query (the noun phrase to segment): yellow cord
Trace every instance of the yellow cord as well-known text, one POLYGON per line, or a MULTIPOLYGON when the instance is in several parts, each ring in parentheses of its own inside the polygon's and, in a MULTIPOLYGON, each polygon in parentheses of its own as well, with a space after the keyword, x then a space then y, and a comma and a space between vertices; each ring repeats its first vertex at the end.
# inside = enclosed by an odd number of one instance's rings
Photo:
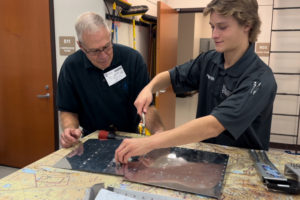
POLYGON ((136 39, 135 26, 135 20, 133 16, 133 49, 136 49, 136 39))

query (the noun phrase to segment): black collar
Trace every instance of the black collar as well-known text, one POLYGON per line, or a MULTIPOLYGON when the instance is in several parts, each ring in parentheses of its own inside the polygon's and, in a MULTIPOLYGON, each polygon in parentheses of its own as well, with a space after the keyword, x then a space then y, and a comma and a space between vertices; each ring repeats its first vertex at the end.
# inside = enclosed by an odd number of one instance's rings
MULTIPOLYGON (((254 43, 250 43, 250 44, 247 50, 244 54, 234 65, 229 68, 225 70, 227 74, 233 77, 239 77, 245 71, 246 71, 249 66, 250 63, 253 62, 256 57, 256 55, 254 52, 254 43)), ((224 53, 220 53, 215 57, 214 61, 216 65, 224 70, 224 53)))

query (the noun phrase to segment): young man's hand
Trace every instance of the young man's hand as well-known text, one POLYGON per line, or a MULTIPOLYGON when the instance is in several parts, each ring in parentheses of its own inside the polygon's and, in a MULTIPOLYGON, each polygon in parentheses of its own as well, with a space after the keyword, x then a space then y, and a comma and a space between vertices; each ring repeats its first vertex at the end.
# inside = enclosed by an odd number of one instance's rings
POLYGON ((116 149, 115 154, 115 161, 118 163, 128 163, 129 158, 136 156, 143 155, 151 151, 151 146, 148 139, 150 138, 148 137, 146 138, 140 138, 124 139, 120 146, 116 149))
POLYGON ((142 116, 142 112, 147 113, 148 108, 151 103, 153 99, 152 92, 148 87, 145 87, 139 94, 134 103, 135 106, 137 110, 137 113, 141 116, 142 116))

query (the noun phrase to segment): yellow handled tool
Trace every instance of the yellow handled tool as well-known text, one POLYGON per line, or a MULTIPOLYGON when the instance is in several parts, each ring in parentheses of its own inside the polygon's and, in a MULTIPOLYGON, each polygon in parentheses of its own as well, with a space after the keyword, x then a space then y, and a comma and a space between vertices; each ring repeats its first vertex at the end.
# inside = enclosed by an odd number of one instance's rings
POLYGON ((149 130, 145 127, 145 121, 146 123, 145 118, 145 114, 143 111, 142 116, 142 118, 140 123, 138 127, 139 131, 140 134, 143 135, 150 136, 151 134, 149 130))

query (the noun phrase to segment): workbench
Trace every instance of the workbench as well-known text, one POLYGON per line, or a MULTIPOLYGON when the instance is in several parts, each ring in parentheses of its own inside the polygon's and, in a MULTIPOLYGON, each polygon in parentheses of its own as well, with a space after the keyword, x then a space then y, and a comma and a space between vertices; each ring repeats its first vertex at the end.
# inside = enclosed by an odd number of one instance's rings
MULTIPOLYGON (((87 188, 89 188, 98 183, 104 183, 106 187, 110 186, 118 188, 122 187, 127 189, 144 192, 191 200, 208 199, 207 197, 150 186, 125 181, 119 176, 115 176, 84 172, 54 168, 53 165, 72 151, 77 146, 67 149, 63 148, 1 179, 0 180, 0 200, 9 200, 13 199, 22 200, 28 199, 32 200, 51 199, 60 200, 83 199, 87 188)), ((262 199, 266 200, 270 199, 300 199, 300 195, 289 195, 267 191, 256 171, 254 164, 247 149, 238 148, 209 144, 200 142, 181 146, 180 147, 197 149, 200 150, 225 154, 229 154, 229 159, 224 181, 222 195, 221 199, 262 199)), ((300 156, 288 154, 279 150, 271 150, 267 153, 269 158, 282 174, 286 163, 299 163, 300 156)), ((88 139, 93 139, 98 137, 98 133, 96 132, 80 139, 84 142, 88 139)), ((132 135, 124 133, 117 133, 123 135, 132 135)))

